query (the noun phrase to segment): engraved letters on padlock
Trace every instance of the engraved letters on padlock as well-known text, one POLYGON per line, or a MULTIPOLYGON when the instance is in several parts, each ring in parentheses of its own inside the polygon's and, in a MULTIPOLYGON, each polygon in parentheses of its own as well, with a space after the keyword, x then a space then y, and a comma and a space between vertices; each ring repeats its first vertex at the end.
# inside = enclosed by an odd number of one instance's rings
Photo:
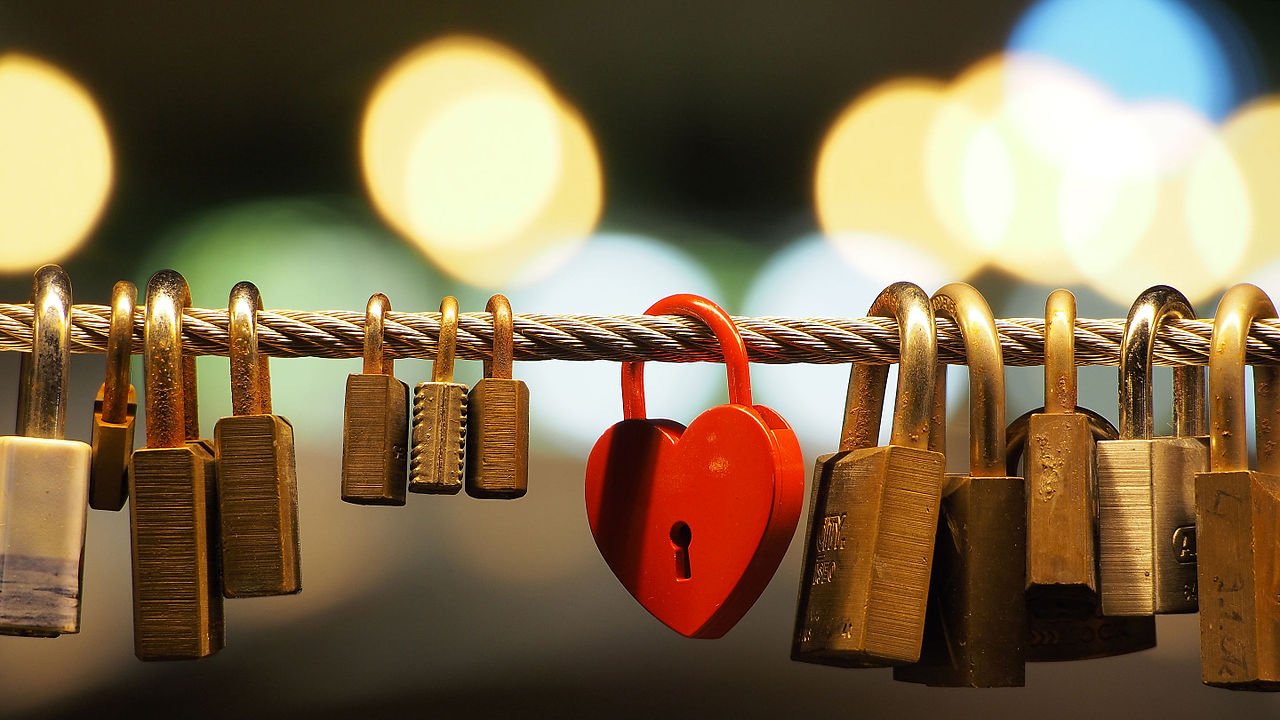
POLYGON ((301 591, 301 568, 294 438, 292 426, 286 418, 271 413, 268 357, 257 352, 256 312, 262 309, 261 297, 253 283, 240 282, 231 291, 229 305, 229 358, 233 416, 221 418, 215 427, 218 470, 218 493, 222 562, 222 591, 225 597, 254 597, 292 594, 301 591))
POLYGON ((458 323, 458 304, 454 297, 446 296, 440 304, 441 320, 431 382, 419 383, 415 389, 409 485, 409 490, 416 493, 455 494, 462 490, 467 426, 467 385, 453 381, 453 374, 458 323))
POLYGON ((377 293, 367 303, 362 374, 350 374, 347 379, 344 412, 342 477, 342 499, 348 503, 368 505, 404 505, 406 500, 409 420, 409 395, 407 385, 393 376, 393 361, 384 354, 383 345, 385 318, 391 307, 385 295, 377 293))
POLYGON ((79 632, 82 568, 91 448, 85 443, 64 439, 70 357, 71 285, 64 271, 56 265, 45 265, 35 272, 32 300, 34 305, 32 352, 22 357, 16 436, 0 437, 0 634, 49 637, 79 632))
POLYGON ((494 339, 492 357, 484 362, 484 377, 470 391, 468 403, 466 470, 465 488, 469 496, 480 498, 516 499, 526 494, 528 481, 529 393, 526 383, 512 378, 513 348, 513 320, 510 305, 503 295, 493 295, 485 308, 492 315, 494 339))

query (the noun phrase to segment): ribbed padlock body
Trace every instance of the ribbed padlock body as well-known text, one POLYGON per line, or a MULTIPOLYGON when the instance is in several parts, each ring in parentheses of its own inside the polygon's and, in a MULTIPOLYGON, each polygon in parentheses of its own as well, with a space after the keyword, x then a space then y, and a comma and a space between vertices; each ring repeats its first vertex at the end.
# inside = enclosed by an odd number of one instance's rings
POLYGON ((294 435, 292 425, 280 415, 233 415, 220 419, 215 427, 215 441, 218 452, 218 504, 221 533, 222 591, 225 597, 255 597, 293 594, 301 590, 297 486, 294 435))
POLYGON ((49 637, 79 632, 82 568, 91 449, 84 442, 14 436, 0 437, 0 634, 49 637))
POLYGON ((1019 687, 1025 685, 1025 663, 1029 629, 1024 595, 1026 572, 1026 484, 1023 478, 948 475, 937 531, 927 614, 920 661, 894 670, 894 679, 948 687, 1019 687))
POLYGON ((1280 477, 1253 471, 1203 473, 1196 477, 1196 491, 1201 609, 1200 613, 1202 676, 1206 684, 1237 689, 1280 690, 1280 477))
POLYGON ((90 477, 89 506, 96 510, 118 511, 122 509, 128 497, 128 461, 134 448, 136 403, 129 403, 127 417, 124 423, 107 422, 103 418, 103 399, 100 391, 94 405, 92 431, 92 453, 90 477))
POLYGON ((1047 603, 1070 597, 1091 605, 1097 591, 1095 497, 1096 487, 1095 468, 1096 460, 1095 443, 1086 415, 1074 413, 1043 413, 1030 416, 1025 453, 1027 549, 1026 584, 1029 602, 1036 603, 1041 596, 1049 596, 1047 603))
POLYGON ((409 392, 406 384, 392 376, 380 374, 350 374, 347 379, 344 419, 342 475, 342 499, 349 503, 369 505, 404 505, 406 501, 409 421, 409 392))
POLYGON ((503 378, 483 378, 471 389, 468 402, 466 469, 465 485, 467 493, 473 497, 515 499, 527 493, 528 477, 529 397, 528 387, 523 381, 503 378))
POLYGON ((1102 441, 1098 445, 1099 578, 1103 613, 1110 616, 1145 615, 1156 613, 1189 613, 1197 611, 1195 495, 1195 474, 1208 469, 1208 437, 1168 437, 1151 439, 1102 441))
POLYGON ((213 654, 225 645, 217 528, 216 465, 211 446, 204 440, 189 442, 182 448, 146 448, 135 451, 130 467, 130 505, 134 607, 135 654, 142 660, 195 659, 213 654))
POLYGON ((891 665, 914 662, 919 658, 943 480, 944 458, 941 453, 901 446, 889 446, 838 453, 819 458, 815 469, 802 578, 792 650, 793 660, 848 667, 891 665))
POLYGON ((425 382, 417 385, 415 389, 409 482, 408 488, 412 493, 457 494, 463 486, 468 407, 467 386, 459 383, 425 382))

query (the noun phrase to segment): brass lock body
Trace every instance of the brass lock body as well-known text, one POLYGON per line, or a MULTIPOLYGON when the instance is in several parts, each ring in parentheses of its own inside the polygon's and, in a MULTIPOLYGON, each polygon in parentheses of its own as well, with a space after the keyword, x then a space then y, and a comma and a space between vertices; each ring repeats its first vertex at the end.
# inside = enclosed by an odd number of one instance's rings
POLYGON ((468 402, 466 469, 465 487, 468 495, 478 498, 515 499, 526 495, 528 482, 529 390, 524 382, 512 378, 513 350, 513 320, 510 305, 503 295, 495 295, 489 299, 486 310, 493 315, 494 339, 492 358, 484 363, 484 377, 470 390, 468 402))
POLYGON ((301 592, 301 567, 295 449, 293 427, 284 417, 272 414, 268 358, 257 350, 256 312, 262 309, 261 297, 253 283, 240 282, 231 291, 229 306, 229 357, 233 416, 221 418, 215 427, 222 568, 222 593, 227 598, 285 595, 301 592))
POLYGON ((413 422, 410 462, 409 491, 418 493, 441 494, 456 494, 462 489, 465 464, 465 445, 467 429, 468 389, 465 384, 453 382, 453 376, 458 324, 458 305, 455 297, 447 296, 441 301, 441 320, 431 381, 417 384, 414 395, 413 422))
POLYGON ((1255 366, 1254 378, 1258 471, 1248 469, 1244 375, 1245 349, 1251 323, 1256 319, 1277 317, 1276 309, 1268 297, 1254 285, 1241 284, 1229 289, 1218 305, 1210 345, 1211 433, 1210 470, 1196 475, 1195 490, 1197 513, 1202 679, 1207 685, 1242 690, 1280 690, 1280 453, 1275 432, 1280 425, 1280 367, 1255 366))
MULTIPOLYGON (((895 680, 953 687, 1016 687, 1024 685, 1028 626, 1025 600, 1026 564, 1026 483, 1021 477, 1006 476, 1004 367, 999 337, 989 305, 977 290, 961 282, 942 287, 931 300, 936 315, 953 319, 963 336, 970 376, 970 470, 967 475, 947 474, 943 493, 920 661, 894 669, 895 680)), ((945 454, 945 366, 939 364, 934 389, 931 447, 945 454)))
POLYGON ((391 304, 380 292, 370 298, 366 312, 363 371, 347 377, 344 413, 342 479, 341 497, 344 502, 365 505, 404 505, 406 501, 409 422, 409 393, 407 385, 394 377, 392 360, 386 357, 383 350, 383 326, 391 304))
POLYGON ((1098 477, 1099 568, 1103 614, 1110 616, 1197 612, 1194 476, 1208 468, 1208 438, 1204 434, 1205 385, 1203 368, 1185 365, 1174 370, 1174 412, 1177 437, 1153 437, 1151 375, 1154 342, 1160 326, 1167 318, 1195 318, 1187 299, 1169 286, 1156 286, 1141 294, 1131 309, 1122 339, 1119 389, 1120 439, 1100 442, 1097 447, 1098 477))
POLYGON ((884 290, 870 308, 869 315, 897 317, 900 335, 901 358, 890 445, 876 448, 888 368, 883 365, 855 365, 851 372, 839 452, 819 457, 815 469, 791 657, 798 661, 847 667, 874 667, 912 662, 919 658, 944 471, 944 454, 928 449, 937 348, 933 313, 927 295, 912 283, 897 283, 884 290))
POLYGON ((111 316, 106 351, 106 377, 95 398, 91 434, 92 451, 89 504, 94 509, 116 511, 122 510, 128 494, 128 464, 133 451, 137 405, 135 390, 130 380, 130 366, 134 311, 136 302, 136 287, 128 281, 118 281, 113 288, 111 316))
POLYGON ((80 631, 82 573, 91 448, 86 443, 64 439, 70 357, 71 282, 59 266, 47 265, 36 270, 33 285, 33 322, 32 351, 22 356, 20 378, 16 436, 0 437, 0 634, 40 637, 53 637, 80 631))
POLYGON ((129 471, 135 653, 140 660, 196 659, 217 653, 225 643, 218 543, 217 476, 213 445, 199 436, 194 357, 182 353, 182 310, 190 305, 189 290, 183 277, 173 270, 162 270, 151 277, 147 290, 144 351, 147 447, 134 451, 129 471))

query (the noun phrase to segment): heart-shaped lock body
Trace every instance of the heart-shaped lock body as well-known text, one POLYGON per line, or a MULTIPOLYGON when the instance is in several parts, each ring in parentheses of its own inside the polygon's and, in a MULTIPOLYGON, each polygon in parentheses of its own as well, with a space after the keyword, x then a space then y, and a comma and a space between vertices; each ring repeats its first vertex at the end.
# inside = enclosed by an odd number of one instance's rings
POLYGON ((712 328, 724 351, 729 378, 730 403, 704 411, 687 427, 670 420, 645 418, 643 363, 626 363, 623 368, 624 420, 607 429, 592 449, 586 470, 586 508, 592 533, 607 564, 634 598, 665 625, 687 637, 716 638, 728 631, 752 605, 775 572, 793 536, 803 502, 804 468, 798 440, 784 419, 768 407, 752 405, 745 346, 729 316, 711 301, 694 295, 673 295, 653 305, 646 314, 678 314, 696 317, 712 328))

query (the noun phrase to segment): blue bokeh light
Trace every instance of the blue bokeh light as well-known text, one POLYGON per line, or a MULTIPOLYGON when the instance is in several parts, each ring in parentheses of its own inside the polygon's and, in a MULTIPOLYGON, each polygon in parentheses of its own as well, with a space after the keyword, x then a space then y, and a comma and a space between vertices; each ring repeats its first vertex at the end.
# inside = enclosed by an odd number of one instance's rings
POLYGON ((1018 20, 1009 42, 1010 50, 1047 55, 1085 72, 1123 98, 1131 100, 1154 99, 1181 101, 1214 119, 1223 118, 1254 91, 1248 59, 1250 43, 1222 9, 1201 2, 1191 3, 1179 0, 1040 0, 1018 20))

